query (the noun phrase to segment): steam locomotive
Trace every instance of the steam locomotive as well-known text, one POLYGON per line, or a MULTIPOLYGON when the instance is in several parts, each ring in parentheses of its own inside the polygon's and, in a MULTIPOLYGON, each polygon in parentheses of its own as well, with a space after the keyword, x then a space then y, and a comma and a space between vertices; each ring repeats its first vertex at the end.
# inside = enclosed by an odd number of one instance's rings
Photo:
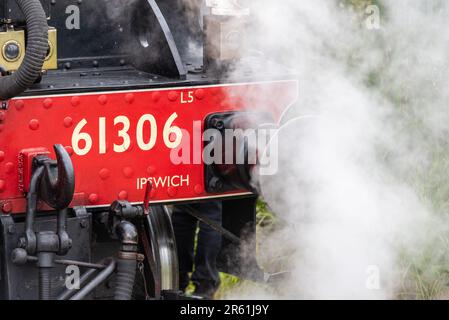
MULTIPOLYGON (((206 163, 201 156, 208 145, 220 143, 220 138, 203 141, 200 136, 207 130, 246 129, 269 123, 277 127, 284 112, 297 98, 297 83, 283 74, 257 74, 248 70, 230 78, 233 62, 244 59, 245 28, 249 14, 204 6, 201 2, 174 0, 2 0, 0 4, 0 72, 0 231, 0 299, 80 300, 85 299, 162 299, 179 298, 177 254, 170 214, 170 205, 180 205, 188 213, 222 233, 224 241, 218 264, 222 271, 258 281, 268 280, 269 276, 257 265, 255 241, 244 241, 254 236, 257 193, 250 182, 254 166, 247 161, 240 163, 206 163), (216 225, 190 206, 194 202, 223 200, 223 225, 216 225), (182 151, 183 161, 173 161, 173 157, 186 145, 192 152, 182 151)), ((232 151, 247 158, 248 145, 243 141, 233 143, 232 151)))

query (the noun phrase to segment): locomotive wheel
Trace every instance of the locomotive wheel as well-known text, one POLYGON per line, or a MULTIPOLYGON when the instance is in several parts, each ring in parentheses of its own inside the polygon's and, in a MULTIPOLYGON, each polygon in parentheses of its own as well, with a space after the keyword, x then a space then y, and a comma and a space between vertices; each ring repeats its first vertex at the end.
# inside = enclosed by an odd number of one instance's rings
POLYGON ((179 279, 178 262, 175 238, 169 211, 166 206, 152 206, 149 215, 146 216, 144 226, 145 230, 142 240, 146 257, 147 263, 151 272, 152 283, 148 283, 154 291, 154 296, 157 300, 162 296, 164 292, 177 292, 179 288, 179 279))

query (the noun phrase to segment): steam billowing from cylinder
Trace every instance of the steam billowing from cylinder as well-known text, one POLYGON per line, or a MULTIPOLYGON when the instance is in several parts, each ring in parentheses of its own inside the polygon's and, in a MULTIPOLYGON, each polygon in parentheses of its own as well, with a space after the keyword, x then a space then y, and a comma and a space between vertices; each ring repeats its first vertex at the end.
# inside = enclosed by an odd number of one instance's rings
MULTIPOLYGON (((244 70, 251 70, 255 75, 279 71, 281 64, 299 77, 300 99, 285 115, 278 135, 279 151, 279 170, 275 176, 258 176, 254 184, 258 186, 268 205, 284 223, 282 229, 272 233, 261 243, 260 258, 269 268, 285 255, 283 267, 293 271, 277 292, 243 287, 229 295, 234 298, 294 298, 367 299, 412 297, 437 298, 444 296, 445 275, 438 266, 445 265, 448 259, 447 235, 448 163, 447 158, 449 112, 448 75, 448 25, 449 2, 415 0, 407 1, 276 1, 262 0, 253 2, 250 7, 253 23, 247 35, 251 55, 235 66, 231 77, 239 78, 244 70)), ((268 99, 272 93, 268 92, 260 100, 268 99)), ((259 103, 252 98, 247 105, 259 103)))

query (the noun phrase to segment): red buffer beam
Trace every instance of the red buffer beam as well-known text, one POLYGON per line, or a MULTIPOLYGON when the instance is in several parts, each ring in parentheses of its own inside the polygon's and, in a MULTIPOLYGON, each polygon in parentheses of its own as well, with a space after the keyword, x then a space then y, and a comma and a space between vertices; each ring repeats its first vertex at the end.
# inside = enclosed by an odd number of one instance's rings
MULTIPOLYGON (((296 101, 298 93, 297 81, 279 81, 275 82, 129 91, 29 97, 20 98, 10 101, 8 109, 0 112, 0 209, 5 214, 25 212, 25 196, 31 168, 31 159, 35 154, 48 153, 54 158, 53 144, 62 144, 70 154, 74 165, 76 178, 75 197, 72 206, 107 206, 117 199, 138 203, 143 201, 147 181, 152 181, 151 202, 169 203, 246 194, 246 189, 226 194, 209 194, 205 191, 203 162, 198 150, 202 150, 202 134, 206 117, 214 113, 234 111, 257 111, 269 113, 275 121, 279 121, 286 109, 296 101), (182 147, 190 154, 182 154, 183 163, 174 163, 170 157, 182 147)), ((47 209, 42 204, 40 210, 47 209)))

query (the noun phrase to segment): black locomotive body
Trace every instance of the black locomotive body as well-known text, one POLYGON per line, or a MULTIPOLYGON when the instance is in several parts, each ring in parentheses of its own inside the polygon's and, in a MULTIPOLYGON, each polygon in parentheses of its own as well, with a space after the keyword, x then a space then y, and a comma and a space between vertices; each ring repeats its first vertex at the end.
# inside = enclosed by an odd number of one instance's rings
MULTIPOLYGON (((3 101, 1 115, 3 136, 0 140, 2 153, 0 214, 0 299, 80 299, 179 298, 176 251, 168 206, 174 203, 185 206, 185 210, 223 234, 224 243, 220 260, 221 270, 257 280, 266 280, 266 276, 256 263, 254 241, 244 242, 254 236, 257 195, 253 193, 243 171, 248 170, 245 165, 237 169, 237 183, 228 179, 209 166, 201 170, 200 177, 205 182, 195 184, 196 198, 176 197, 176 190, 168 188, 168 198, 152 200, 153 186, 148 181, 139 193, 121 190, 115 200, 108 202, 100 192, 85 192, 83 185, 91 183, 82 173, 90 168, 89 162, 77 162, 77 146, 61 147, 65 143, 58 133, 49 129, 40 136, 47 144, 27 138, 17 150, 12 147, 30 132, 45 131, 44 124, 53 121, 56 127, 59 120, 56 115, 31 109, 39 102, 47 110, 66 103, 74 107, 86 101, 85 113, 99 106, 116 103, 115 97, 122 93, 128 113, 140 93, 151 94, 155 102, 159 94, 168 93, 168 100, 201 99, 204 94, 235 83, 256 83, 254 74, 232 82, 224 76, 228 66, 239 55, 246 16, 241 14, 212 16, 202 1, 159 0, 28 0, 24 1, 2 0, 0 8, 1 29, 0 36, 0 65, 3 76, 0 80, 0 95, 3 101), (190 202, 223 200, 223 225, 215 225, 188 206, 190 202), (22 118, 26 118, 26 128, 21 127, 22 118), (39 26, 45 18, 45 26, 39 26)), ((216 107, 222 102, 217 98, 206 113, 210 117, 198 120, 207 122, 214 113, 229 118, 229 112, 216 107)), ((63 120, 65 128, 71 127, 76 118, 84 118, 82 111, 68 111, 63 120)), ((107 183, 112 189, 122 182, 114 179, 114 171, 101 169, 99 180, 110 177, 107 183)), ((99 161, 120 161, 121 153, 107 160, 91 160, 91 167, 97 166, 99 161)), ((129 156, 137 162, 152 160, 136 154, 129 156)), ((128 166, 124 168, 123 175, 134 175, 128 166)), ((166 108, 156 103, 153 108, 166 108)))

